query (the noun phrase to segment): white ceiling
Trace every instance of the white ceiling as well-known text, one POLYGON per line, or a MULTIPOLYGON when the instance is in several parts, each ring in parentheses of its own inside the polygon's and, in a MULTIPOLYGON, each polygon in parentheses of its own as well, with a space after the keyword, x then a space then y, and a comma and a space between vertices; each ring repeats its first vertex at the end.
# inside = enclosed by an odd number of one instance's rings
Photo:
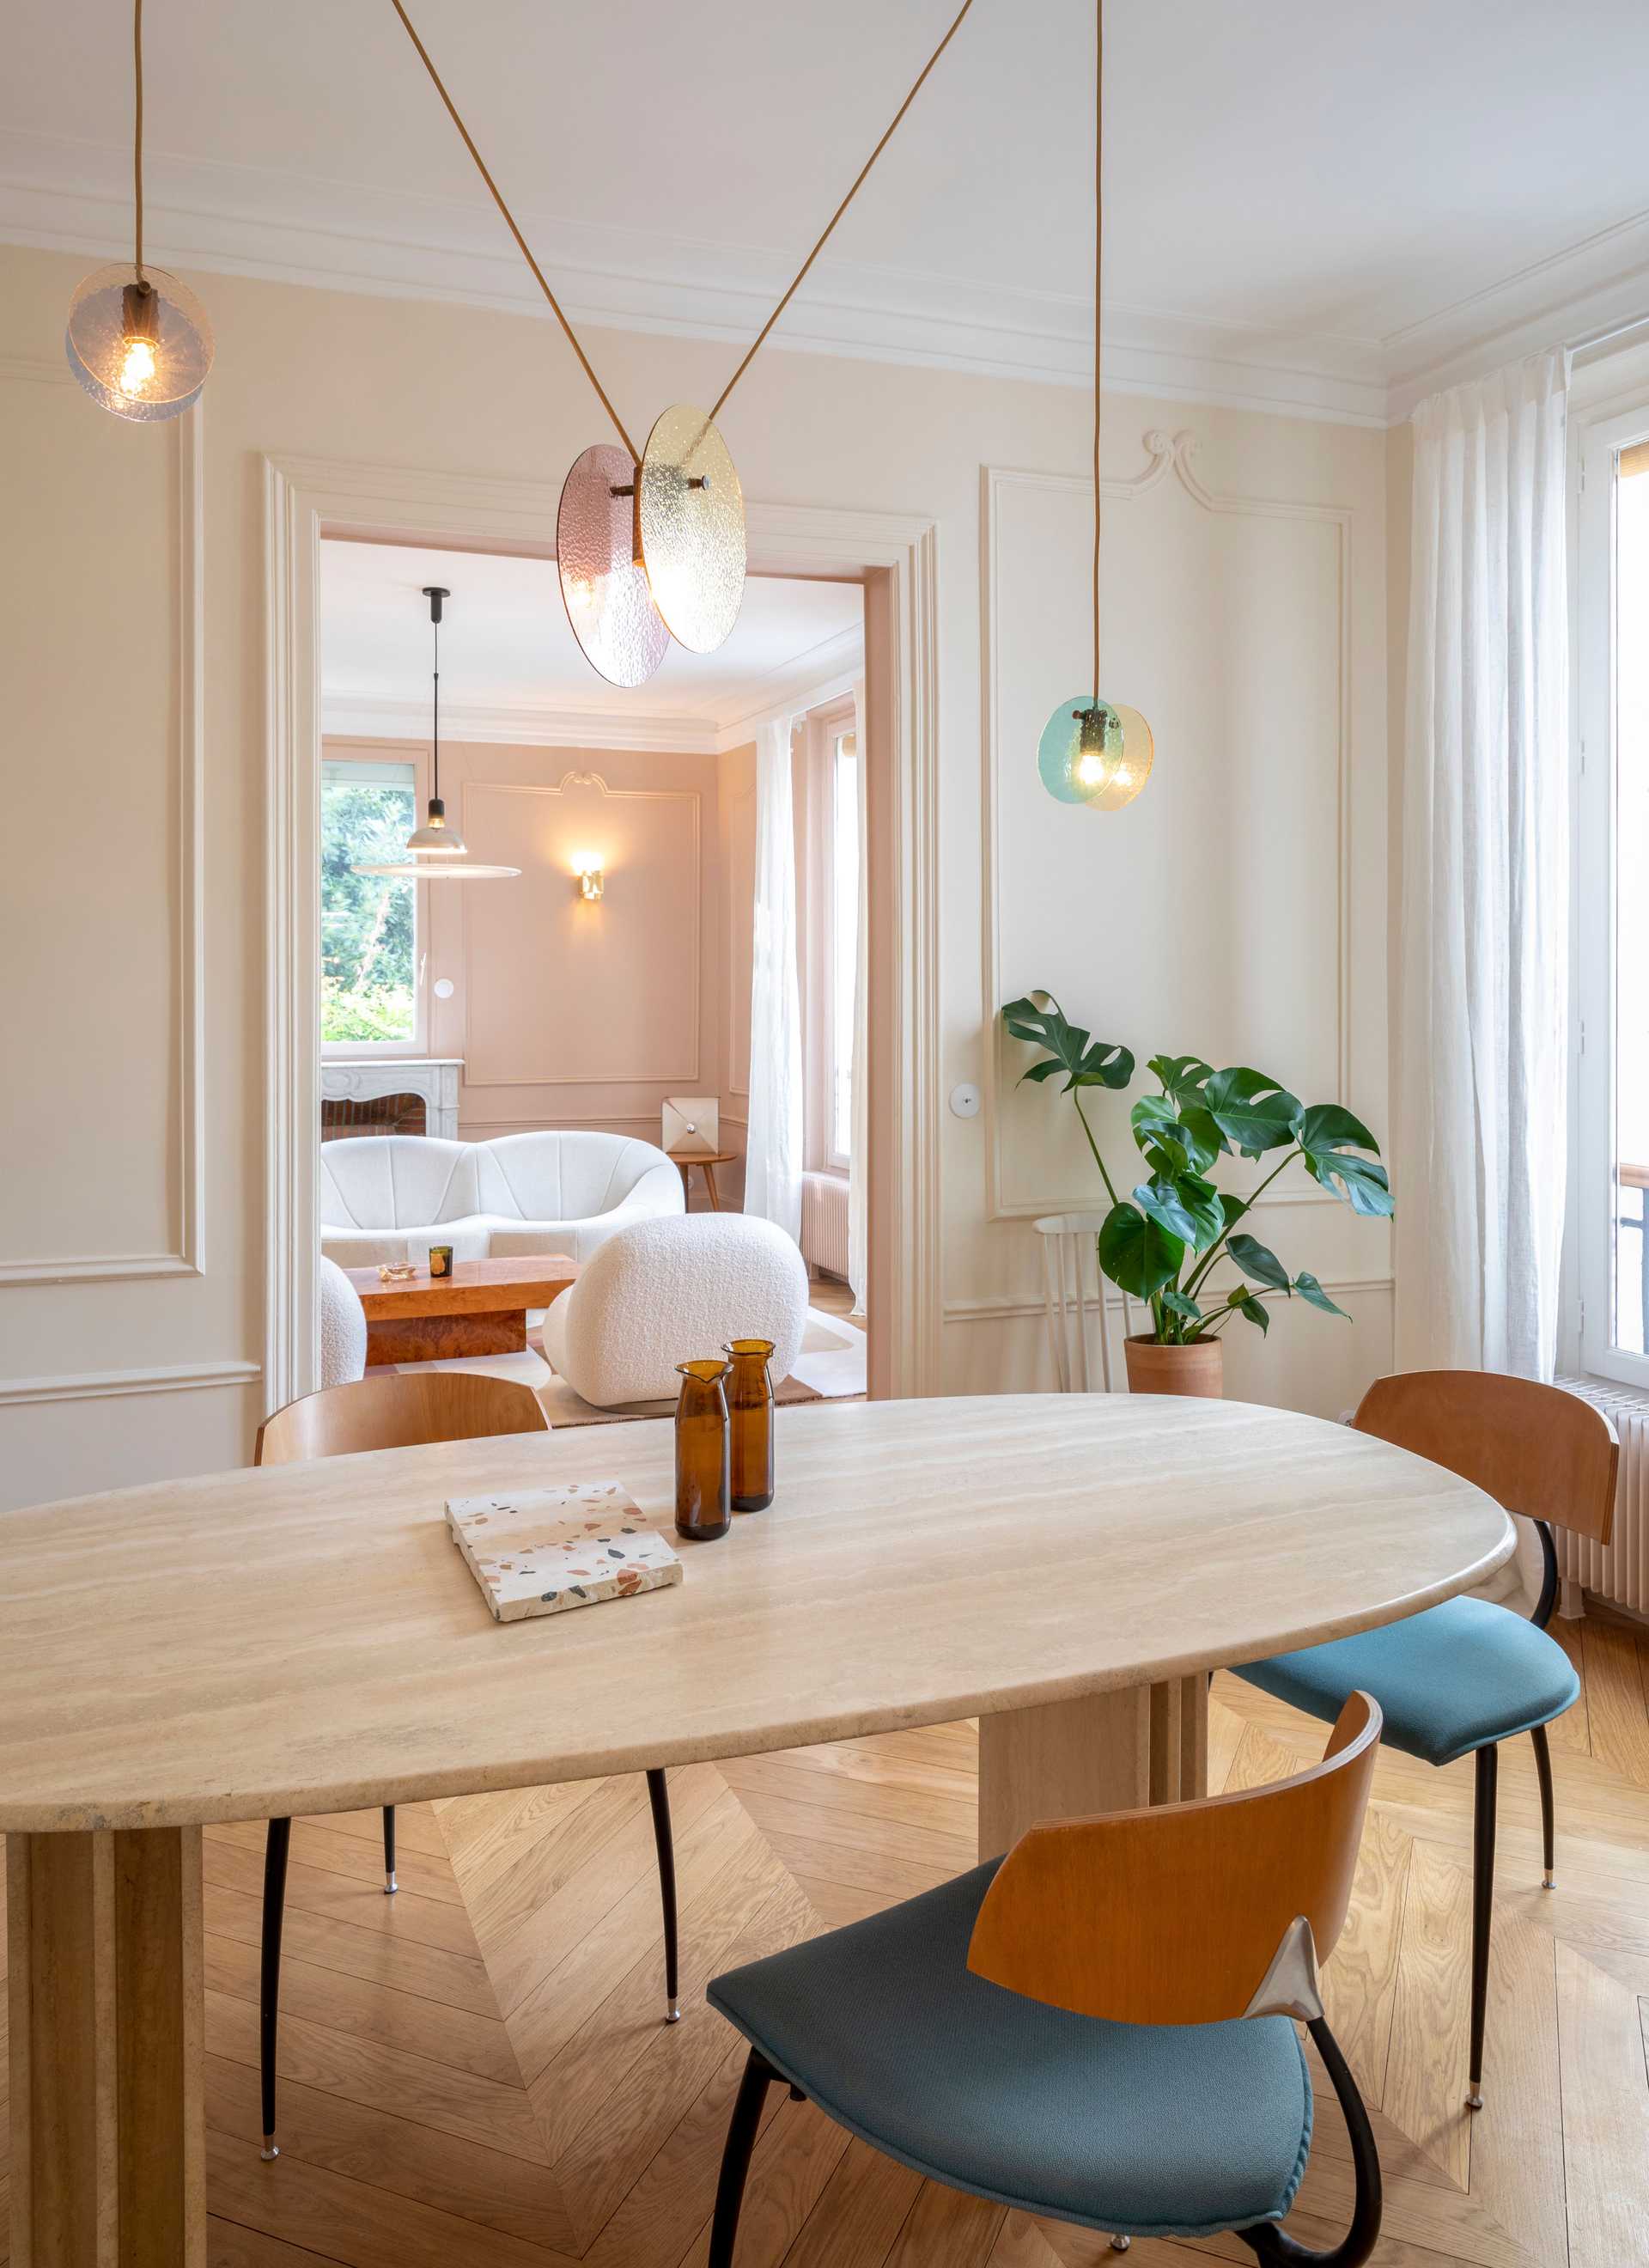
POLYGON ((568 624, 554 561, 327 540, 321 543, 321 723, 327 733, 428 737, 432 644, 425 585, 448 588, 440 638, 443 739, 704 751, 725 746, 763 713, 797 696, 841 689, 862 663, 862 592, 858 585, 752 577, 732 634, 716 653, 702 657, 672 644, 657 674, 642 688, 620 692, 600 679, 579 652, 568 624))
MULTIPOLYGON (((1378 422, 1468 367, 1649 313, 1649 207, 1643 120, 1649 114, 1649 19, 1640 0, 1393 0, 1377 10, 1299 0, 1111 0, 1108 13, 1107 377, 1121 386, 1378 422)), ((950 18, 954 0, 839 0, 805 8, 755 0, 616 0, 582 9, 530 0, 416 0, 415 18, 544 262, 579 316, 735 339, 752 335, 950 18)), ((175 0, 148 11, 150 235, 158 261, 521 307, 540 303, 386 0, 175 0)), ((785 343, 1055 379, 1081 377, 1090 363, 1091 0, 979 0, 782 326, 785 343)), ((0 237, 116 254, 129 240, 129 17, 127 0, 10 0, 0 101, 0 237)))

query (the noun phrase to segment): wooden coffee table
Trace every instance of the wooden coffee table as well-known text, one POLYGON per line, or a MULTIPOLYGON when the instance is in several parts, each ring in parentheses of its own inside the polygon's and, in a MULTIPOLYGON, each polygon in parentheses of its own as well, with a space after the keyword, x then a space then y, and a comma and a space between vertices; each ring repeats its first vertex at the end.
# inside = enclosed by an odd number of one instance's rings
POLYGON ((450 1276, 432 1278, 425 1266, 404 1280, 384 1282, 374 1265, 345 1270, 361 1299, 368 1326, 368 1366, 409 1363, 522 1351, 526 1346, 526 1310, 548 1307, 576 1280, 579 1265, 568 1256, 520 1255, 509 1257, 454 1262, 450 1276))

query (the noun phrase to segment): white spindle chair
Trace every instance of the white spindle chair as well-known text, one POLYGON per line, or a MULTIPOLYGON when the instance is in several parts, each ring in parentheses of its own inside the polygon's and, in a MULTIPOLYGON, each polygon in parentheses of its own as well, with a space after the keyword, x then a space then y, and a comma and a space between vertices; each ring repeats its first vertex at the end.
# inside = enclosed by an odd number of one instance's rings
MULTIPOLYGON (((1114 1391, 1109 1336, 1106 1312, 1106 1283, 1099 1270, 1095 1240, 1106 1217, 1100 1213, 1067 1213, 1042 1217, 1032 1223, 1041 1240, 1047 1320, 1057 1391, 1094 1391, 1089 1345, 1089 1313, 1094 1309, 1098 1324, 1101 1381, 1104 1391, 1114 1391)), ((1124 1335, 1132 1331, 1131 1306, 1127 1294, 1122 1294, 1124 1335)))

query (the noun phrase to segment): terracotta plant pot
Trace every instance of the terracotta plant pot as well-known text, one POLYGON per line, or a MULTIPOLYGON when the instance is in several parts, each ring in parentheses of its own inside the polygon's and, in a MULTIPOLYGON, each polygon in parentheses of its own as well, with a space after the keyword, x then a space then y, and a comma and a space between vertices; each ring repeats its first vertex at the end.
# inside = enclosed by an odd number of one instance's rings
POLYGON ((1132 1393, 1221 1398, 1223 1395, 1223 1347, 1217 1336, 1182 1345, 1160 1344, 1149 1336, 1137 1336, 1125 1340, 1125 1353, 1129 1389, 1132 1393))

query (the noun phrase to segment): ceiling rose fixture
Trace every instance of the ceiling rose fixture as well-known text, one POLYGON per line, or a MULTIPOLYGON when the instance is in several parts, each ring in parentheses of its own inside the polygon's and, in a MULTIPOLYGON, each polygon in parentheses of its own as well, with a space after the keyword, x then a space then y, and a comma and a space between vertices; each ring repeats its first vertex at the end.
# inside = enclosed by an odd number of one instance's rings
POLYGON ((439 629, 450 590, 442 586, 423 586, 422 593, 428 600, 433 642, 432 685, 432 792, 428 803, 425 823, 410 833, 405 846, 409 856, 404 860, 357 864, 353 873, 400 879, 474 880, 516 878, 522 870, 515 866, 470 861, 462 835, 448 825, 439 790, 439 629))
POLYGON ((638 452, 494 180, 401 2, 391 0, 403 27, 524 258, 618 435, 622 449, 600 444, 580 453, 564 483, 557 514, 557 570, 570 625, 587 660, 608 681, 629 688, 646 681, 658 668, 672 638, 698 654, 714 652, 731 634, 740 610, 747 567, 744 497, 733 460, 714 421, 806 275, 974 3, 964 3, 813 248, 709 412, 678 402, 656 420, 644 452, 638 452))
POLYGON ((1092 572, 1092 688, 1061 703, 1042 731, 1038 749, 1038 767, 1043 784, 1056 799, 1100 811, 1117 810, 1134 799, 1150 776, 1155 750, 1151 729, 1139 711, 1107 700, 1100 691, 1100 569, 1102 504, 1101 466, 1102 306, 1102 230, 1104 0, 1096 0, 1096 58, 1094 148, 1094 318, 1093 453, 1093 538, 1092 572))
POLYGON ((81 282, 71 300, 65 337, 66 357, 78 382, 100 407, 129 422, 161 422, 184 414, 197 400, 211 365, 214 349, 210 326, 199 300, 179 279, 144 261, 143 99, 142 0, 134 0, 134 202, 135 247, 133 259, 96 269, 81 282))

